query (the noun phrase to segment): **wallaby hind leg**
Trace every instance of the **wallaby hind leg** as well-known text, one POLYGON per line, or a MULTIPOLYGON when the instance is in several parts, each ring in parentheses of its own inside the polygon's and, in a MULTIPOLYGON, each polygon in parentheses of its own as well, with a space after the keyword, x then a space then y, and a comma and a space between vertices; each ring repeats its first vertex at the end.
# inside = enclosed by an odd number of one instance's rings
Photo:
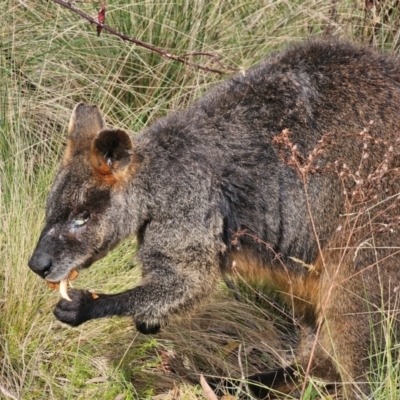
POLYGON ((316 339, 315 351, 309 355, 312 357, 310 374, 320 378, 329 383, 341 382, 344 399, 353 400, 366 398, 370 391, 369 386, 365 372, 370 369, 370 364, 368 352, 365 347, 365 343, 368 343, 370 339, 367 317, 357 314, 353 315, 339 314, 340 304, 338 304, 336 310, 331 308, 323 318, 322 325, 316 339), (360 320, 363 319, 363 324, 366 328, 360 328, 360 320), (315 357, 318 363, 313 362, 315 357))
MULTIPOLYGON (((372 339, 380 336, 382 325, 382 312, 378 310, 383 306, 382 295, 368 291, 368 285, 374 275, 365 276, 361 273, 352 277, 346 278, 336 283, 330 283, 331 287, 324 290, 325 296, 321 300, 321 310, 317 326, 316 347, 316 360, 326 359, 330 361, 342 383, 344 398, 349 400, 366 399, 370 392, 370 385, 368 381, 368 373, 374 365, 371 357, 372 347, 372 339)), ((316 365, 310 370, 311 374, 325 378, 326 372, 316 365)), ((333 378, 331 372, 328 377, 333 378)))

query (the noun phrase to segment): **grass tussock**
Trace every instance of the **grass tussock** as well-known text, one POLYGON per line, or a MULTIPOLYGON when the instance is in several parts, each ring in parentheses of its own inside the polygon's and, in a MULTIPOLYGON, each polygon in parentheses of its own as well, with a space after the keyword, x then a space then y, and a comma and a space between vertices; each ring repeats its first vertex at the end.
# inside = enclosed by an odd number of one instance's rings
MULTIPOLYGON (((172 325, 157 337, 143 337, 135 331, 129 320, 117 319, 90 322, 78 328, 69 329, 57 322, 51 312, 59 295, 50 292, 41 280, 28 270, 27 263, 43 224, 45 199, 63 149, 68 121, 72 107, 81 100, 99 105, 111 124, 137 133, 158 117, 186 105, 222 78, 218 75, 190 68, 128 43, 104 32, 98 38, 93 26, 50 0, 2 0, 0 4, 0 358, 0 397, 15 399, 134 399, 143 398, 166 399, 202 399, 202 390, 189 384, 197 381, 199 373, 239 377, 243 374, 274 367, 291 356, 291 336, 287 331, 284 316, 247 301, 235 301, 230 292, 223 288, 213 303, 193 316, 172 325)), ((246 68, 291 42, 314 36, 332 35, 373 45, 396 53, 400 46, 400 7, 397 1, 368 1, 276 0, 261 2, 257 0, 234 0, 227 2, 188 1, 167 2, 108 0, 107 5, 107 23, 122 32, 178 55, 193 52, 210 52, 217 55, 225 64, 238 69, 246 68)), ((81 275, 77 285, 99 292, 117 292, 133 286, 139 281, 140 272, 135 262, 135 244, 128 240, 106 258, 81 275)), ((398 362, 385 353, 382 375, 376 377, 376 399, 397 398, 398 362)), ((93 1, 75 1, 74 5, 95 16, 100 5, 93 1)), ((318 398, 319 386, 311 382, 305 393, 309 399, 318 398)), ((190 61, 213 67, 212 58, 197 56, 190 61)))

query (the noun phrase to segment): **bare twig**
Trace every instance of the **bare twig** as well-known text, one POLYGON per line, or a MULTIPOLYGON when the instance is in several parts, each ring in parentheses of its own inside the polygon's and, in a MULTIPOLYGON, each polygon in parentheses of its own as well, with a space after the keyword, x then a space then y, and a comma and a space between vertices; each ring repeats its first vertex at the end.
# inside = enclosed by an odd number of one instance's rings
POLYGON ((238 393, 240 393, 242 389, 243 384, 244 385, 246 390, 246 393, 250 394, 251 393, 248 386, 246 379, 246 378, 242 364, 241 357, 242 344, 240 342, 238 349, 238 364, 240 369, 241 375, 241 381, 239 386, 238 393))
POLYGON ((98 27, 98 31, 103 30, 108 32, 124 41, 130 42, 154 52, 162 56, 189 66, 209 72, 220 74, 220 75, 225 74, 229 71, 236 71, 238 69, 224 65, 219 59, 217 55, 206 52, 198 52, 188 53, 181 55, 175 55, 170 53, 163 49, 154 46, 150 44, 128 36, 119 32, 107 25, 101 23, 95 18, 85 13, 79 9, 72 5, 72 1, 56 0, 51 0, 54 2, 64 7, 77 14, 91 23, 96 25, 98 27), (186 59, 191 56, 205 56, 213 59, 217 64, 221 66, 224 70, 204 66, 191 62, 186 59))

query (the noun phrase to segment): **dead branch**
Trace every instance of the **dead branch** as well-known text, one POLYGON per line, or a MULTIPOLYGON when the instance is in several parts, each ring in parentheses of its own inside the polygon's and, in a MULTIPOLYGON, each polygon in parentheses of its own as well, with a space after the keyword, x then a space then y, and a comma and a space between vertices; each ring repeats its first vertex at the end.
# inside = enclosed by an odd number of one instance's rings
POLYGON ((85 13, 79 9, 72 5, 72 1, 52 0, 54 2, 77 14, 86 20, 98 27, 98 31, 103 30, 108 32, 115 36, 119 37, 123 41, 130 42, 154 52, 157 53, 163 57, 173 60, 194 68, 222 75, 227 73, 227 71, 236 71, 238 69, 224 65, 215 54, 204 52, 198 52, 188 53, 181 55, 175 55, 170 53, 163 49, 154 46, 150 44, 128 36, 119 32, 107 25, 101 23, 93 17, 85 13), (225 70, 217 69, 204 66, 191 62, 186 59, 191 56, 203 56, 211 58, 225 70))

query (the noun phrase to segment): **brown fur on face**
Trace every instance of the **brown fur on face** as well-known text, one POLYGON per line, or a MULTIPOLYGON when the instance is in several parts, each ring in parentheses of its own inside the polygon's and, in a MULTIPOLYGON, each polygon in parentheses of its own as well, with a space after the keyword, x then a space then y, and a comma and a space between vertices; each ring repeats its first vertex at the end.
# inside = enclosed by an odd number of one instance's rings
POLYGON ((92 141, 90 150, 91 154, 91 163, 93 167, 93 171, 97 178, 108 184, 112 185, 118 182, 126 182, 129 173, 133 173, 135 168, 135 164, 132 159, 133 149, 132 141, 125 131, 117 129, 115 130, 101 130, 98 134, 92 141))
POLYGON ((377 365, 376 354, 383 354, 385 315, 391 314, 391 335, 399 337, 397 284, 400 280, 400 241, 398 232, 400 209, 400 152, 399 133, 400 97, 400 69, 398 59, 379 54, 367 48, 334 41, 314 41, 295 46, 226 81, 184 110, 159 120, 133 139, 120 129, 107 129, 98 108, 82 104, 76 107, 71 118, 67 150, 47 202, 45 227, 29 264, 36 273, 51 281, 64 279, 71 269, 88 267, 129 235, 137 235, 143 279, 139 286, 115 295, 98 294, 96 300, 86 291, 70 291, 71 302, 60 301, 55 310, 57 319, 74 326, 91 319, 117 315, 132 317, 141 333, 155 333, 177 315, 191 311, 212 293, 221 275, 232 267, 254 280, 268 280, 279 295, 280 300, 293 307, 302 338, 294 365, 254 377, 269 386, 292 386, 288 376, 296 380, 295 369, 313 373, 322 378, 345 382, 344 391, 349 399, 366 398, 372 392, 367 382, 370 368, 377 365))
POLYGON ((128 175, 134 173, 135 165, 132 159, 133 149, 132 141, 127 133, 119 129, 107 129, 100 112, 96 106, 89 106, 81 102, 75 107, 70 120, 68 138, 62 164, 65 169, 69 164, 80 158, 83 164, 91 163, 93 176, 98 180, 98 185, 113 186, 118 183, 121 184, 128 179, 128 175))

